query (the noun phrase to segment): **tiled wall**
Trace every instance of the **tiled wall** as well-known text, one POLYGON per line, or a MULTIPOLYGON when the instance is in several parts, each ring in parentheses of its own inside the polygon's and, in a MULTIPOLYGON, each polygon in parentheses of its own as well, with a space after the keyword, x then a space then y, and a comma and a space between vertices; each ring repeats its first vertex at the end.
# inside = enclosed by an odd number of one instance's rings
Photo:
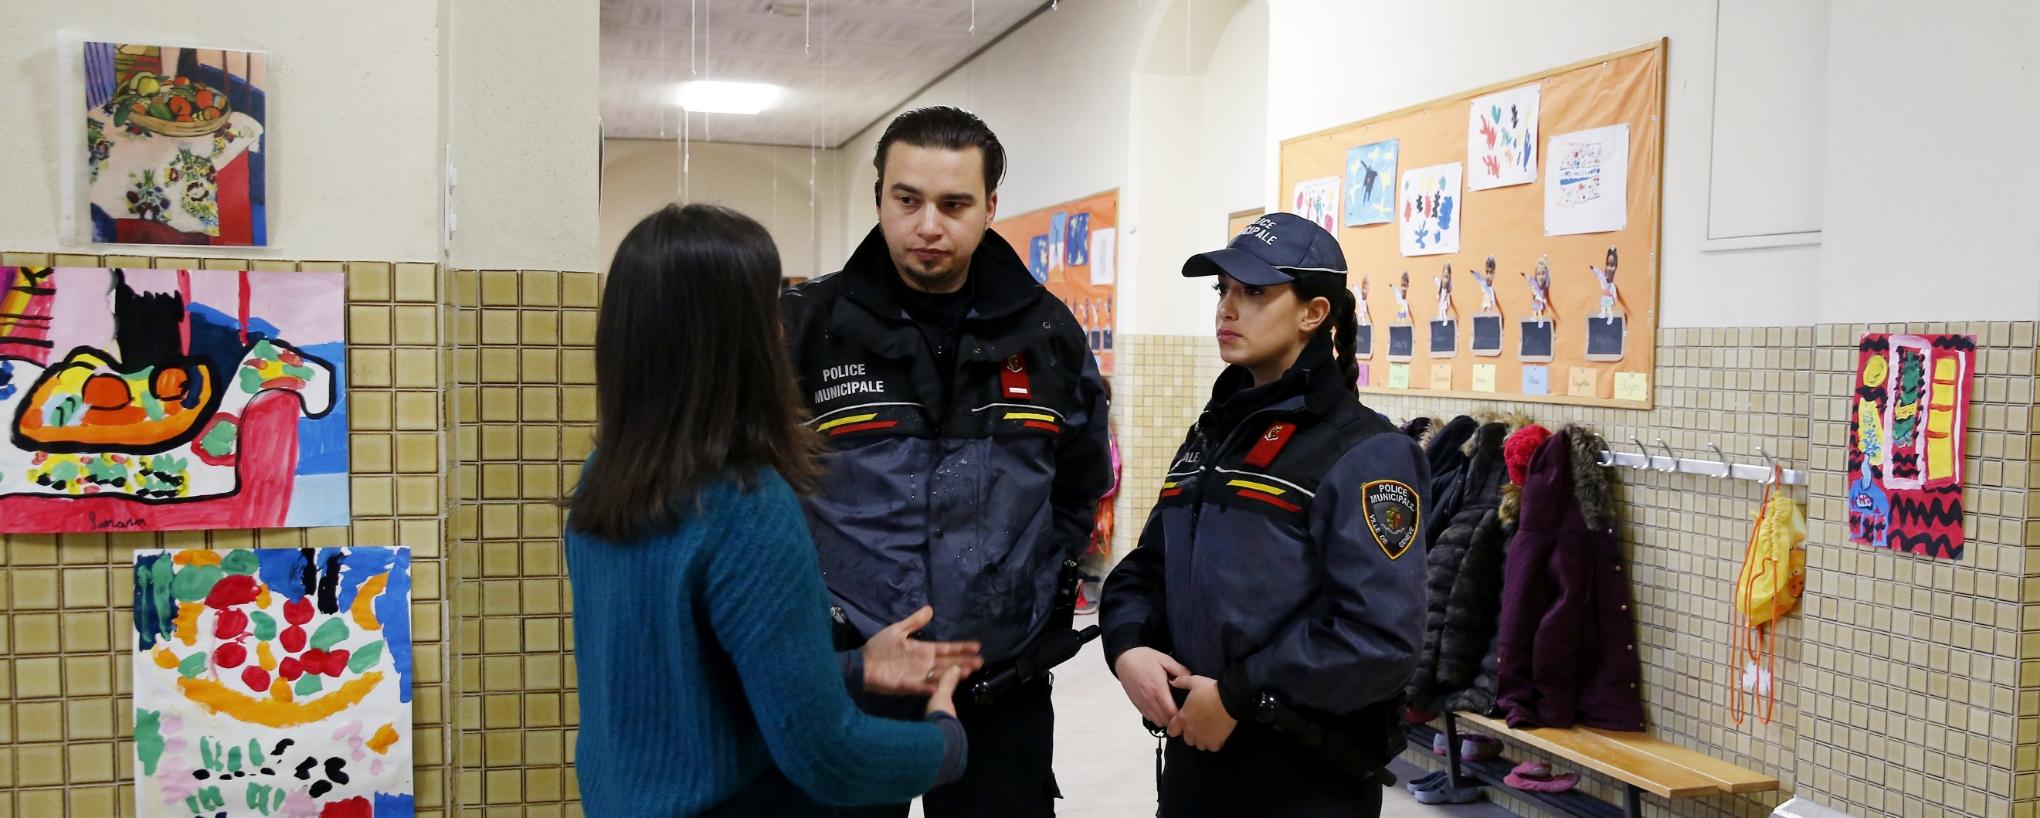
MULTIPOLYGON (((1654 411, 1641 411, 1369 393, 1363 401, 1399 421, 1418 415, 1450 416, 1480 409, 1521 411, 1546 424, 1580 423, 1622 449, 1662 438, 1684 457, 1714 459, 1706 444, 1715 442, 1736 462, 1756 462, 1758 447, 1812 473, 1811 484, 1789 490, 1809 507, 1808 586, 1803 606, 1778 629, 1779 690, 1772 721, 1732 722, 1728 700, 1731 595, 1761 487, 1750 482, 1622 469, 1617 474, 1625 514, 1620 530, 1633 566, 1646 705, 1657 735, 1780 778, 1780 793, 1645 803, 1652 814, 1760 816, 1795 794, 1859 816, 2040 815, 2040 588, 2040 567, 2024 558, 2027 544, 2040 544, 2040 523, 2026 501, 2028 485, 2040 485, 2040 470, 2029 466, 2029 436, 2035 429, 2033 323, 1984 324, 1673 329, 1658 339, 1654 411), (1855 340, 1866 331, 1970 332, 1982 348, 1968 437, 1968 551, 1963 562, 1941 562, 1846 543, 1843 511, 1846 396, 1855 362, 1855 340)), ((1117 392, 1131 400, 1114 409, 1127 459, 1118 553, 1133 545, 1168 461, 1221 367, 1210 339, 1169 336, 1123 337, 1127 359, 1117 392)), ((1586 789, 1619 799, 1612 782, 1589 775, 1586 789)), ((1499 799, 1521 815, 1543 813, 1504 791, 1499 799)))
POLYGON ((6 623, 0 629, 0 818, 102 818, 134 815, 131 671, 132 551, 165 547, 284 548, 398 544, 413 548, 414 713, 417 813, 422 818, 448 814, 449 652, 444 636, 448 560, 444 537, 439 350, 438 266, 430 264, 371 262, 295 262, 4 253, 0 265, 119 266, 174 268, 335 271, 347 273, 353 525, 344 528, 43 535, 0 535, 0 561, 7 576, 0 593, 6 623))
POLYGON ((575 481, 593 442, 595 308, 600 285, 594 273, 463 269, 450 274, 449 301, 457 489, 451 521, 456 548, 452 583, 457 718, 449 727, 455 731, 456 795, 464 818, 556 818, 581 815, 571 765, 578 717, 568 585, 561 540, 562 510, 554 503, 575 481))

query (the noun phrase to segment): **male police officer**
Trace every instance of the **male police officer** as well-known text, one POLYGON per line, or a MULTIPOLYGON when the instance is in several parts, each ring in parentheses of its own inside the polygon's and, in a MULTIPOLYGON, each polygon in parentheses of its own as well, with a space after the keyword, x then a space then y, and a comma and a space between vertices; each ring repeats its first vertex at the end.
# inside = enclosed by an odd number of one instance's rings
MULTIPOLYGON (((997 677, 1049 633, 1060 568, 1087 547, 1095 502, 1110 484, 1105 400, 1098 368, 1070 311, 1040 286, 1008 243, 990 230, 1006 158, 998 139, 978 117, 954 107, 929 107, 903 113, 883 132, 875 156, 878 223, 839 272, 795 288, 781 299, 786 332, 817 430, 830 442, 826 487, 806 502, 826 582, 842 618, 865 638, 931 604, 935 614, 922 633, 933 639, 978 641, 985 664, 979 678, 997 677)), ((927 794, 927 816, 1053 816, 1057 790, 1051 769, 1053 717, 1046 675, 1008 690, 987 704, 959 696, 957 713, 969 736, 970 759, 963 779, 927 794)), ((868 711, 918 718, 918 701, 867 695, 868 711)), ((852 813, 873 816, 906 816, 903 803, 852 813)))

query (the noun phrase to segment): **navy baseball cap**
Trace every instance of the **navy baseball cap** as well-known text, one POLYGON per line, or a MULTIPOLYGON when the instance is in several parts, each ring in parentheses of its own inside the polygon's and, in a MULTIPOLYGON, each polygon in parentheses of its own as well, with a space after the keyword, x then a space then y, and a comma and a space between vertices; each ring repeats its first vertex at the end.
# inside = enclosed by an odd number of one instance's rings
POLYGON ((1182 275, 1186 277, 1214 276, 1223 273, 1245 284, 1256 286, 1270 286, 1291 283, 1302 273, 1314 273, 1346 277, 1347 268, 1341 247, 1334 236, 1312 221, 1291 213, 1279 212, 1261 217, 1247 227, 1225 248, 1192 256, 1183 264, 1182 275))

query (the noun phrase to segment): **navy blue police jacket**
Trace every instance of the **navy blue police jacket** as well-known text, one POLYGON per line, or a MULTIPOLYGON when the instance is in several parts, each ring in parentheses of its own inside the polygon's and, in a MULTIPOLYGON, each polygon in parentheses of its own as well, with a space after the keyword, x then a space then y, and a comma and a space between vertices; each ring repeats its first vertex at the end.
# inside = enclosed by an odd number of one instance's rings
POLYGON ((1278 382, 1248 391, 1252 377, 1241 367, 1231 367, 1217 379, 1210 403, 1177 452, 1136 547, 1112 571, 1101 597, 1101 621, 1108 664, 1133 647, 1147 646, 1169 654, 1195 674, 1217 679, 1221 699, 1234 719, 1249 722, 1264 692, 1301 712, 1339 718, 1390 708, 1415 667, 1425 618, 1423 513, 1430 489, 1429 467, 1416 443, 1355 398, 1321 335, 1278 382))
POLYGON ((874 228, 840 271, 791 289, 781 297, 782 321, 814 427, 828 441, 823 489, 805 501, 826 584, 836 605, 865 638, 927 604, 936 612, 923 636, 938 640, 978 640, 988 663, 1012 659, 1042 632, 1053 605, 1060 565, 1088 548, 1096 502, 1111 484, 1106 402, 1098 367, 1070 310, 1035 281, 1008 242, 988 230, 970 262, 974 298, 961 326, 950 372, 938 371, 937 358, 894 291, 896 272, 881 233, 874 228))

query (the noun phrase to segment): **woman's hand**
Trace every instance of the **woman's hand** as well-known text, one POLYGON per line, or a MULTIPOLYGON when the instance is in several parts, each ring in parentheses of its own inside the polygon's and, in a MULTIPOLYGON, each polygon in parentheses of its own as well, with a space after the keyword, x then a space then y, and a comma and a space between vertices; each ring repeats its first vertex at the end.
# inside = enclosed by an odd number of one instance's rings
POLYGON ((1190 692, 1177 717, 1168 726, 1168 735, 1181 737, 1194 748, 1214 752, 1221 749, 1237 725, 1237 721, 1226 711, 1217 691, 1216 680, 1201 676, 1178 676, 1171 683, 1173 687, 1190 692))
POLYGON ((924 606, 910 616, 881 630, 872 636, 861 649, 864 665, 864 691, 890 695, 928 695, 936 691, 937 679, 945 669, 957 669, 959 680, 983 666, 979 642, 929 642, 911 638, 932 620, 932 607, 924 606))
POLYGON ((1123 652, 1115 662, 1114 670, 1129 700, 1147 721, 1159 726, 1168 726, 1177 717, 1178 711, 1169 689, 1172 678, 1190 675, 1189 670, 1168 655, 1150 648, 1136 647, 1123 652))
POLYGON ((954 690, 961 675, 961 668, 950 664, 934 682, 933 691, 928 700, 924 715, 932 715, 938 712, 954 717, 956 713, 953 701, 954 690))

